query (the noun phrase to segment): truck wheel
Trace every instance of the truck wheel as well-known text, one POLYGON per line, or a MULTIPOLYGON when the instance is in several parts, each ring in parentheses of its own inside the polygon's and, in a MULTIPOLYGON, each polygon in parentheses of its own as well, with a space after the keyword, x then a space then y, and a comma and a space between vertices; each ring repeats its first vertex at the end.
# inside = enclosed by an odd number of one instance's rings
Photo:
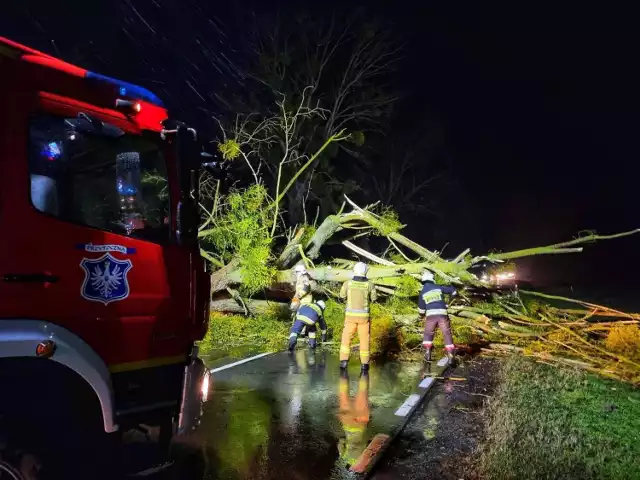
POLYGON ((34 448, 27 445, 20 441, 17 436, 12 434, 11 428, 0 417, 0 480, 38 480, 41 478, 39 474, 43 466, 40 456, 36 452, 34 448))
POLYGON ((0 460, 0 480, 38 480, 38 473, 40 469, 40 464, 35 456, 28 454, 23 454, 16 460, 12 461, 13 465, 8 461, 0 460))
POLYGON ((38 480, 82 478, 116 478, 109 472, 115 463, 110 453, 110 436, 104 432, 99 402, 90 386, 80 377, 66 367, 41 359, 0 359, 0 461, 4 471, 0 470, 0 480, 12 479, 18 474, 19 480, 38 480))

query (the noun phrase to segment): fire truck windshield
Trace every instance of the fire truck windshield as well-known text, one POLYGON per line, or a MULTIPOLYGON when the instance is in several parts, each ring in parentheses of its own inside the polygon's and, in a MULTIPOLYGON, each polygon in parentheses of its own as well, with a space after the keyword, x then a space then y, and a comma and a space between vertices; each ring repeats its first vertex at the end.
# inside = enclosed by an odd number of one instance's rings
POLYGON ((67 118, 50 115, 39 115, 32 117, 30 124, 29 167, 31 190, 31 203, 40 211, 67 221, 140 238, 158 243, 166 243, 169 239, 169 190, 164 157, 154 139, 141 135, 128 134, 114 126, 81 115, 75 118, 67 118))

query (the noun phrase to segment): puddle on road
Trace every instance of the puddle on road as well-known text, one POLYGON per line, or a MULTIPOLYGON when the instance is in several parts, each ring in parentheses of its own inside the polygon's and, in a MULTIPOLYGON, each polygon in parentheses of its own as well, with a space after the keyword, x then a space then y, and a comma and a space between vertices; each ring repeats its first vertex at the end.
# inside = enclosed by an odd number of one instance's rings
POLYGON ((177 451, 184 455, 190 451, 188 458, 177 458, 176 478, 193 479, 332 479, 351 478, 346 467, 354 462, 377 433, 390 433, 402 419, 393 413, 415 387, 422 365, 393 362, 373 364, 368 376, 360 376, 358 359, 352 359, 348 377, 340 376, 338 356, 321 350, 314 352, 302 347, 293 355, 279 353, 214 374, 211 396, 205 407, 202 425, 177 451))

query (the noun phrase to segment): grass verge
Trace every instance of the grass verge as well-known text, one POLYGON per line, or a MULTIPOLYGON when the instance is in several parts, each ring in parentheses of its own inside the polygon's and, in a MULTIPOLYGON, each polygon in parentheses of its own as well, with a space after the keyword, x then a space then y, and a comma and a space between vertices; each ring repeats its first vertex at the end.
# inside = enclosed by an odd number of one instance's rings
POLYGON ((499 375, 500 384, 490 407, 486 441, 482 449, 481 462, 483 476, 493 479, 640 479, 640 391, 628 385, 575 371, 541 365, 519 357, 513 357, 504 362, 499 375))

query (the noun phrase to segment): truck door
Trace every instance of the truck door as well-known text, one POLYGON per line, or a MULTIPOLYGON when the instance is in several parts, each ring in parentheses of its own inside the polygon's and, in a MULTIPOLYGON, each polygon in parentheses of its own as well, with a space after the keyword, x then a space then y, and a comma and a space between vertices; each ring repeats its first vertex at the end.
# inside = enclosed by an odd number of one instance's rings
POLYGON ((12 161, 10 191, 11 209, 3 208, 0 273, 5 279, 0 284, 1 315, 46 320, 64 326, 82 337, 101 355, 114 371, 171 363, 185 357, 189 344, 187 323, 190 315, 190 255, 174 242, 171 226, 175 202, 169 183, 170 173, 160 148, 161 141, 157 132, 141 132, 124 115, 53 95, 41 94, 36 113, 29 114, 17 107, 10 127, 12 143, 2 155, 12 161), (14 224, 9 232, 4 228, 14 224))

